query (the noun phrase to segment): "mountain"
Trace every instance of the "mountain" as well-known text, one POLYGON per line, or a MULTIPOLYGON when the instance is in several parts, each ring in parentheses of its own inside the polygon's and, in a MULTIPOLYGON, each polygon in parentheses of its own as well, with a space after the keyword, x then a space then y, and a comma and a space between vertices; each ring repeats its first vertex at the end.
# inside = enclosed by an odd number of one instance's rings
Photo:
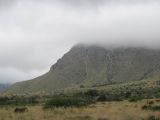
POLYGON ((9 86, 8 84, 0 84, 0 92, 2 92, 6 90, 9 86))
POLYGON ((145 48, 137 47, 126 47, 122 48, 122 47, 117 48, 105 47, 93 45, 76 45, 70 49, 70 51, 65 54, 62 58, 58 60, 56 64, 53 65, 47 73, 41 76, 31 80, 16 83, 10 87, 6 93, 11 94, 34 93, 54 92, 54 91, 66 88, 74 88, 82 86, 85 87, 98 86, 103 85, 107 85, 121 83, 132 81, 136 81, 148 79, 160 74, 160 50, 154 49, 145 48))

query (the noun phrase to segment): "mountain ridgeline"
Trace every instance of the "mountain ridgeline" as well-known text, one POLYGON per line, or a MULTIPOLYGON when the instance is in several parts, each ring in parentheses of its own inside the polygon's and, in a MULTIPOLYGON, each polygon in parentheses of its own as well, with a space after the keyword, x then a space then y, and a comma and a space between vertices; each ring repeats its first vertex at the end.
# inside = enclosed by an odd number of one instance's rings
POLYGON ((131 47, 125 48, 108 48, 92 45, 76 45, 67 53, 53 65, 47 73, 41 76, 31 80, 16 83, 9 88, 6 93, 15 94, 30 93, 47 92, 51 92, 62 89, 69 88, 74 88, 82 86, 87 88, 88 87, 96 86, 107 85, 122 83, 133 81, 138 81, 148 79, 160 74, 160 50, 157 50, 145 48, 135 48, 131 47))

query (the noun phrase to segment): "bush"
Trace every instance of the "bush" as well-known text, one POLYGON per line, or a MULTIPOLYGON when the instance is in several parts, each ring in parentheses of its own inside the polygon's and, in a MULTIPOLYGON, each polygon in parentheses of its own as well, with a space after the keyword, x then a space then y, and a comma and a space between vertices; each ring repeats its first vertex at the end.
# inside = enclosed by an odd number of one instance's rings
POLYGON ((145 105, 141 107, 143 108, 141 109, 146 110, 159 111, 160 111, 160 105, 155 105, 153 106, 149 105, 145 105))
POLYGON ((0 105, 7 105, 12 103, 10 102, 8 97, 0 97, 0 105))
POLYGON ((151 106, 145 105, 143 106, 142 107, 143 110, 148 110, 148 106, 149 107, 151 106))
POLYGON ((95 97, 99 95, 99 94, 97 90, 89 90, 83 94, 86 96, 93 97, 95 97))
POLYGON ((108 120, 108 118, 98 118, 98 120, 108 120))
POLYGON ((141 98, 133 97, 128 100, 130 102, 136 102, 142 100, 141 98))
POLYGON ((80 85, 80 88, 85 88, 85 86, 84 85, 80 85))
POLYGON ((37 96, 26 97, 24 96, 11 96, 9 97, 0 97, 0 105, 24 105, 28 104, 29 106, 29 104, 34 105, 32 104, 37 104, 38 102, 39 97, 37 96))
POLYGON ((102 101, 100 102, 107 101, 121 101, 121 99, 118 95, 106 94, 102 94, 98 97, 97 101, 102 101))
POLYGON ((17 113, 21 113, 28 112, 28 108, 26 107, 19 107, 15 108, 14 112, 17 113))
POLYGON ((160 111, 160 105, 156 105, 154 106, 153 107, 152 105, 151 110, 156 111, 160 111))
POLYGON ((154 101, 148 101, 149 106, 150 105, 154 104, 154 101))
POLYGON ((90 98, 86 97, 81 97, 83 98, 77 97, 56 97, 58 98, 54 98, 52 99, 47 101, 45 104, 44 108, 48 108, 61 107, 78 107, 85 106, 89 104, 94 103, 94 100, 90 98))
POLYGON ((153 115, 152 115, 150 116, 149 116, 147 120, 160 120, 160 118, 158 118, 153 115))
POLYGON ((104 95, 100 95, 97 100, 98 101, 102 101, 100 102, 106 101, 106 95, 102 94, 104 95))

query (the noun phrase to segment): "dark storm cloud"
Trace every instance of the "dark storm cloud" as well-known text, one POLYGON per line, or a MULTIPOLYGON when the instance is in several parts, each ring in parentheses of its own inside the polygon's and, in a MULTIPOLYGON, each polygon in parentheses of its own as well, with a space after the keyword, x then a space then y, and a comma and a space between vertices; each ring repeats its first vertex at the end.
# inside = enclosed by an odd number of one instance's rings
POLYGON ((0 0, 0 6, 3 10, 0 11, 0 82, 11 81, 16 81, 28 79, 40 74, 48 70, 50 66, 54 63, 66 52, 75 44, 79 43, 83 43, 101 44, 109 46, 142 46, 154 48, 160 48, 160 2, 157 0, 0 0))

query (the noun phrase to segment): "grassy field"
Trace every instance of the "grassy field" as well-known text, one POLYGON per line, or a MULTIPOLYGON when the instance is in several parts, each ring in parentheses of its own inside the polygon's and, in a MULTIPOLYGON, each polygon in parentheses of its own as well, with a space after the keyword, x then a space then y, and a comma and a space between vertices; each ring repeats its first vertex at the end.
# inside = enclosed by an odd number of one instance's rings
POLYGON ((122 102, 99 102, 95 104, 90 105, 87 107, 75 108, 77 107, 69 108, 65 108, 59 107, 61 108, 47 109, 43 109, 42 106, 37 106, 39 105, 33 106, 28 106, 28 111, 23 113, 15 113, 14 111, 15 107, 10 107, 4 106, 6 107, 0 107, 0 120, 160 120, 160 110, 154 110, 156 111, 150 110, 143 110, 142 107, 143 106, 151 103, 153 105, 160 105, 160 99, 154 99, 150 100, 144 100, 136 102, 120 101, 122 102))

